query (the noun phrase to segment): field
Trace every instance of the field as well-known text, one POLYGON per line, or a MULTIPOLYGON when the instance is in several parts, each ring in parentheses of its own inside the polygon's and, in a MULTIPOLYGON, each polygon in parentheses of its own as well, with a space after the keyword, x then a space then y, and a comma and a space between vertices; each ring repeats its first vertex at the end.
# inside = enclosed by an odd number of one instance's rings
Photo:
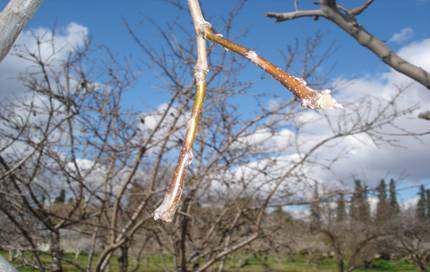
MULTIPOLYGON (((264 271, 306 272, 332 272, 336 271, 336 265, 334 260, 330 258, 321 259, 316 263, 310 262, 306 257, 299 255, 291 256, 287 257, 277 256, 268 257, 263 260, 254 256, 242 255, 238 254, 228 258, 225 267, 225 271, 255 272, 264 271)), ((139 264, 132 261, 129 268, 133 268, 137 265, 139 265, 138 271, 164 271, 164 269, 173 270, 173 261, 172 257, 166 256, 151 256, 142 259, 139 264)), ((368 268, 359 269, 354 271, 382 271, 405 272, 418 271, 413 264, 401 260, 395 261, 376 260, 370 264, 368 268)), ((81 267, 86 267, 86 256, 82 256, 75 260, 73 254, 66 254, 64 259, 77 262, 81 267)), ((18 270, 24 272, 36 271, 36 270, 24 265, 18 261, 13 263, 18 270)), ((118 271, 118 262, 115 257, 111 263, 111 271, 118 271)), ((80 271, 70 264, 63 267, 66 272, 71 272, 80 271)), ((49 258, 45 255, 42 259, 45 263, 49 263, 49 258)), ((7 259, 8 256, 6 252, 0 252, 1 255, 7 259)))

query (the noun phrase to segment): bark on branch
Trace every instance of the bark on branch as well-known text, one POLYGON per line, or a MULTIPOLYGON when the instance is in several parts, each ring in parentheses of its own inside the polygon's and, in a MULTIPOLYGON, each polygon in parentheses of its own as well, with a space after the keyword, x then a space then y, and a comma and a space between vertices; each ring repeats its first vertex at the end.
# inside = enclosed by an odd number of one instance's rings
POLYGON ((270 18, 274 18, 277 22, 281 22, 298 18, 305 17, 324 16, 323 12, 320 10, 297 10, 299 11, 281 13, 271 12, 266 13, 266 16, 270 18))
POLYGON ((193 155, 193 145, 197 132, 200 117, 206 92, 206 77, 208 70, 206 44, 202 31, 208 23, 204 19, 199 4, 197 0, 189 0, 188 3, 196 34, 197 54, 197 61, 195 67, 194 75, 196 87, 196 93, 191 118, 188 123, 187 133, 181 150, 176 168, 173 177, 163 201, 161 205, 155 210, 154 215, 155 220, 161 219, 167 222, 171 222, 172 221, 177 208, 180 202, 184 184, 184 180, 186 176, 186 169, 192 161, 193 155))
POLYGON ((208 25, 204 30, 205 38, 224 47, 225 48, 246 58, 255 64, 269 74, 276 80, 280 82, 284 86, 301 101, 303 106, 312 109, 328 109, 341 108, 342 106, 336 102, 336 101, 330 94, 330 90, 325 90, 321 92, 315 90, 308 86, 305 80, 296 77, 287 73, 266 59, 258 55, 256 52, 249 49, 224 38, 219 34, 215 34, 208 25))
POLYGON ((360 14, 366 10, 373 2, 375 0, 369 0, 364 4, 363 5, 363 6, 352 9, 349 12, 350 14, 355 16, 360 14))
POLYGON ((42 2, 42 0, 11 0, 0 14, 0 63, 8 53, 15 41, 19 34, 38 9, 42 2))
POLYGON ((204 18, 198 0, 188 0, 189 8, 195 29, 197 49, 197 60, 194 75, 196 87, 196 95, 192 112, 192 116, 188 124, 186 138, 181 149, 178 161, 172 180, 162 203, 154 212, 154 220, 161 219, 167 222, 171 222, 181 199, 186 173, 186 169, 192 160, 193 154, 193 145, 197 130, 206 91, 206 75, 208 71, 206 44, 205 39, 209 40, 246 58, 258 66, 291 91, 301 101, 303 106, 312 109, 330 109, 343 107, 331 96, 329 89, 319 92, 309 87, 305 81, 287 73, 264 58, 259 56, 253 51, 222 37, 222 35, 214 33, 210 24, 204 18))
POLYGON ((320 0, 320 10, 301 10, 290 12, 285 12, 281 13, 271 12, 266 13, 266 17, 273 18, 278 22, 281 22, 303 17, 323 17, 331 21, 355 39, 358 43, 367 48, 384 62, 392 68, 418 82, 430 90, 430 74, 422 68, 410 63, 395 53, 382 41, 368 32, 364 27, 357 22, 355 15, 361 14, 366 9, 370 6, 373 0, 367 1, 363 6, 349 10, 343 11, 343 9, 339 9, 336 1, 320 0))

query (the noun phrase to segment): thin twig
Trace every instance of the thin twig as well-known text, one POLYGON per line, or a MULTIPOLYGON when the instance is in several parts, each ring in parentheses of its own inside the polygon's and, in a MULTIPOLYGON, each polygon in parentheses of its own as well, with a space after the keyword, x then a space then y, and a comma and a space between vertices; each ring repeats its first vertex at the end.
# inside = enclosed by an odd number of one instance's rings
POLYGON ((374 0, 369 0, 364 4, 362 5, 364 6, 354 8, 349 11, 349 14, 354 16, 359 15, 363 12, 372 4, 374 0))

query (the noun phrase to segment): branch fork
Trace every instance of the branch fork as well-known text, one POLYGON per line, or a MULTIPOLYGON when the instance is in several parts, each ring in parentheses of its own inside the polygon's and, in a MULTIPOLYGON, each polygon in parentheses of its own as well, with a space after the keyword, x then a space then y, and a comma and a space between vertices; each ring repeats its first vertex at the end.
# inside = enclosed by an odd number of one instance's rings
POLYGON ((197 132, 200 117, 206 92, 206 76, 208 72, 206 40, 219 44, 227 50, 234 52, 248 59, 269 74, 287 88, 293 94, 300 99, 304 107, 312 109, 325 109, 342 108, 331 95, 330 91, 326 90, 322 92, 315 91, 307 85, 306 81, 298 78, 287 73, 264 58, 259 56, 256 52, 226 39, 221 35, 213 32, 211 24, 204 19, 199 5, 198 0, 188 0, 189 7, 195 30, 196 35, 197 53, 197 59, 194 71, 194 75, 196 87, 196 93, 191 118, 188 123, 187 133, 182 147, 179 156, 178 162, 171 182, 166 193, 162 204, 155 210, 154 215, 155 220, 161 219, 167 222, 171 222, 179 205, 183 191, 187 168, 191 163, 193 156, 193 145, 197 132))
POLYGON ((328 109, 341 108, 342 106, 331 96, 331 92, 328 90, 321 92, 315 90, 308 86, 305 80, 289 74, 266 59, 260 56, 254 51, 226 39, 221 35, 213 32, 212 28, 206 27, 205 30, 205 35, 206 39, 218 44, 228 50, 243 56, 272 76, 276 80, 280 82, 284 86, 301 101, 303 107, 311 109, 328 109))

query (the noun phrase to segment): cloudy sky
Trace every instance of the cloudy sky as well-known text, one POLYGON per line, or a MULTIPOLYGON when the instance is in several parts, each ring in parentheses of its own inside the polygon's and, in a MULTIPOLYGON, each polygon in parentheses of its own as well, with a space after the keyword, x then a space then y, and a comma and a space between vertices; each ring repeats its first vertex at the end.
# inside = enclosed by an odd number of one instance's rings
MULTIPOLYGON (((430 110, 430 91, 417 84, 409 85, 411 81, 386 66, 377 58, 361 47, 352 39, 330 23, 323 20, 302 19, 277 25, 262 15, 268 11, 286 11, 294 9, 290 1, 258 1, 250 0, 236 19, 236 34, 245 29, 249 31, 245 37, 241 37, 239 41, 281 66, 279 50, 283 50, 297 38, 303 39, 318 30, 324 33, 325 46, 335 42, 337 50, 328 63, 320 69, 320 73, 331 71, 328 75, 331 79, 329 83, 341 103, 348 103, 369 97, 388 99, 395 94, 396 86, 409 86, 398 100, 400 107, 416 106, 417 110, 397 121, 403 128, 416 132, 430 131, 430 122, 415 118, 419 112, 430 110), (329 69, 335 64, 334 69, 329 69)), ((108 45, 117 56, 127 57, 132 56, 132 60, 140 61, 139 49, 131 45, 131 39, 124 27, 122 20, 126 19, 132 25, 143 29, 139 32, 156 46, 159 37, 147 19, 150 18, 162 26, 173 20, 187 24, 192 28, 188 14, 158 0, 105 1, 57 0, 45 2, 28 27, 19 37, 17 46, 32 47, 31 32, 45 31, 55 25, 57 29, 55 39, 59 46, 65 47, 64 56, 75 47, 81 45, 86 38, 91 38, 94 43, 108 45)), ((376 145, 363 134, 343 141, 337 149, 347 148, 352 152, 335 166, 336 178, 340 180, 362 177, 374 183, 381 178, 401 177, 406 181, 398 186, 408 189, 401 190, 401 198, 406 201, 411 199, 417 194, 414 185, 421 183, 430 184, 430 136, 425 136, 418 140, 410 137, 396 137, 396 147, 385 145, 376 145)), ((400 1, 378 0, 359 19, 361 24, 391 47, 406 59, 430 72, 430 18, 428 14, 430 7, 430 1, 422 0, 408 0, 400 1)), ((0 65, 0 100, 23 91, 16 79, 19 74, 32 67, 13 56, 8 56, 0 65)), ((149 103, 140 91, 149 88, 157 88, 152 84, 153 78, 149 75, 139 80, 133 92, 129 95, 126 102, 130 107, 140 108, 144 99, 147 106, 143 111, 157 108, 167 100, 166 94, 154 91, 149 103)), ((230 10, 234 1, 226 0, 219 1, 201 0, 206 15, 215 27, 230 10)), ((308 140, 330 135, 325 121, 316 113, 306 111, 302 114, 307 118, 316 119, 306 129, 308 140)), ((266 90, 270 92, 283 92, 282 87, 277 83, 267 78, 257 82, 255 88, 266 90)), ((244 70, 243 80, 260 78, 262 72, 251 65, 244 70)), ((334 178, 326 173, 316 171, 315 175, 322 179, 334 178)), ((328 160, 333 152, 321 151, 318 156, 328 160)), ((312 1, 305 0, 301 1, 303 8, 313 8, 312 1)), ((7 0, 0 0, 0 8, 6 4, 7 0)), ((287 131, 283 131, 280 136, 291 134, 287 131)), ((340 113, 332 112, 334 119, 340 113)))

